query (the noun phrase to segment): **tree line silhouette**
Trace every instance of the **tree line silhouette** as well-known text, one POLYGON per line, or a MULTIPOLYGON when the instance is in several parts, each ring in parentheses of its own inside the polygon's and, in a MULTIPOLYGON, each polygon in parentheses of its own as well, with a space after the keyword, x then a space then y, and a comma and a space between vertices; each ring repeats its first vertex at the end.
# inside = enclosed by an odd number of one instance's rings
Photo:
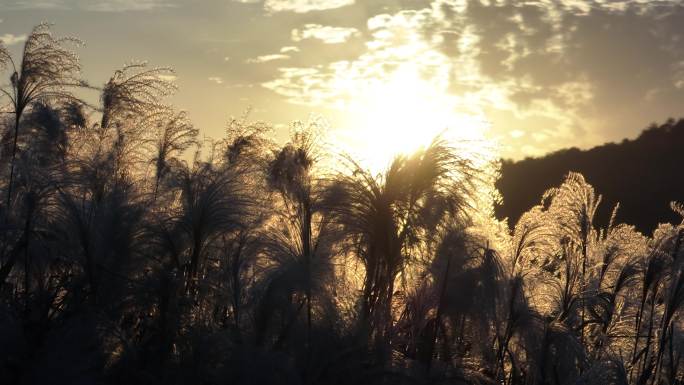
POLYGON ((496 184, 503 197, 503 203, 496 208, 497 216, 515 221, 537 201, 538 197, 547 189, 561 183, 568 171, 581 172, 603 195, 605 204, 599 208, 600 223, 605 226, 610 215, 611 207, 620 202, 618 220, 635 225, 642 233, 650 233, 662 222, 674 222, 678 220, 677 214, 668 208, 668 202, 684 198, 684 180, 673 176, 679 174, 684 158, 682 147, 684 143, 684 120, 670 119, 661 125, 652 124, 633 140, 626 139, 619 143, 609 143, 584 151, 575 148, 562 150, 537 158, 528 158, 518 161, 503 161, 501 168, 501 177, 496 184))
POLYGON ((342 169, 326 170, 324 159, 330 155, 321 141, 317 122, 295 123, 289 141, 281 146, 269 139, 269 125, 231 118, 224 139, 202 144, 187 115, 162 102, 175 89, 168 70, 135 63, 121 68, 100 88, 79 79, 79 62, 70 47, 76 40, 54 38, 49 25, 40 24, 29 35, 20 58, 0 47, 0 61, 11 77, 3 92, 0 192, 4 194, 0 208, 0 384, 186 384, 673 384, 683 382, 681 309, 684 304, 683 206, 671 203, 680 224, 660 224, 650 237, 616 221, 616 208, 605 226, 597 224, 601 198, 579 173, 570 173, 519 219, 512 230, 494 218, 483 192, 493 185, 492 173, 453 144, 436 137, 431 145, 411 155, 398 155, 382 173, 374 174, 349 157, 341 157, 342 169), (73 93, 82 86, 100 91, 99 105, 89 105, 73 93))

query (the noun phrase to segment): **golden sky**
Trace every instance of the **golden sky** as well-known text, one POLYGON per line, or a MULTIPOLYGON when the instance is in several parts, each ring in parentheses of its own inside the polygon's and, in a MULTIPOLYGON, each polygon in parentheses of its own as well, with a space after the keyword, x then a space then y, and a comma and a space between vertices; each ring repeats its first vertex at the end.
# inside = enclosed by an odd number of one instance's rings
POLYGON ((289 121, 320 115, 329 123, 332 141, 369 159, 384 153, 377 148, 409 149, 441 132, 470 139, 484 137, 496 140, 504 157, 521 158, 571 146, 586 147, 634 136, 650 123, 680 116, 684 102, 684 4, 680 1, 539 0, 535 1, 395 0, 50 0, 30 1, 0 0, 0 38, 16 52, 32 25, 45 21, 54 22, 56 34, 77 36, 87 43, 80 50, 86 80, 103 84, 114 70, 132 60, 147 60, 153 65, 175 67, 179 91, 172 101, 179 109, 186 109, 204 136, 221 137, 229 116, 238 116, 252 106, 251 118, 275 124, 278 138, 285 138, 289 121))

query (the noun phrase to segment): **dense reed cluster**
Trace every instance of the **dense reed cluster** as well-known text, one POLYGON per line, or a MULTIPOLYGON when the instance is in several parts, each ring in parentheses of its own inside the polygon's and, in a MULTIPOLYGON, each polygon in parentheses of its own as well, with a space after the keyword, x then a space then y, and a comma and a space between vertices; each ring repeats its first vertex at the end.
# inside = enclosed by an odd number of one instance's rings
MULTIPOLYGON (((684 380, 684 333, 681 316, 684 299, 683 225, 663 224, 648 238, 626 224, 595 225, 595 214, 602 199, 580 174, 570 173, 562 185, 547 192, 511 229, 492 218, 493 167, 439 138, 413 155, 397 156, 382 173, 372 173, 348 156, 331 163, 316 123, 294 123, 290 140, 282 146, 269 139, 269 125, 232 118, 223 139, 202 143, 187 116, 162 102, 175 89, 169 69, 133 64, 120 69, 101 87, 80 80, 77 56, 69 49, 74 40, 54 38, 48 25, 38 25, 28 37, 21 57, 12 57, 0 47, 0 62, 10 76, 2 98, 0 173, 0 384, 676 384, 684 380), (100 103, 94 106, 76 97, 80 87, 100 90, 100 103)), ((672 209, 684 217, 684 208, 673 202, 672 209)))

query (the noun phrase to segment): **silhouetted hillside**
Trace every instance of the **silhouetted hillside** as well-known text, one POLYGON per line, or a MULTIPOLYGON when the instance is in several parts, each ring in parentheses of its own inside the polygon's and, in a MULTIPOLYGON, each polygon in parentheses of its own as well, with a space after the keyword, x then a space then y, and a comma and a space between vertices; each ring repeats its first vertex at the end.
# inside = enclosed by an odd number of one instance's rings
POLYGON ((635 140, 624 140, 620 143, 610 143, 584 151, 574 148, 555 152, 541 158, 528 158, 518 162, 504 161, 502 168, 502 178, 496 183, 503 196, 503 205, 497 208, 496 213, 499 218, 509 217, 511 223, 516 223, 521 214, 539 202, 539 198, 545 190, 560 183, 569 171, 578 171, 604 196, 597 215, 599 223, 606 223, 616 202, 620 202, 618 221, 633 224, 643 232, 650 233, 660 222, 667 221, 671 222, 678 221, 676 215, 669 209, 669 202, 673 200, 684 201, 684 181, 681 168, 684 163, 684 118, 677 121, 671 120, 659 126, 653 125, 645 130, 635 140))

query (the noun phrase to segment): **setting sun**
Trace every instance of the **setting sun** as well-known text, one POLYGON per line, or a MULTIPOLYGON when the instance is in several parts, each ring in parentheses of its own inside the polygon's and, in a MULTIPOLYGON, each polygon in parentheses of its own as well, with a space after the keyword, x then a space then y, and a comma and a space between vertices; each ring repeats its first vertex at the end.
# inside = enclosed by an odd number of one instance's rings
POLYGON ((345 151, 353 155, 374 172, 379 172, 386 168, 395 156, 401 154, 407 155, 427 146, 438 136, 449 141, 470 141, 478 146, 489 142, 486 138, 488 124, 484 117, 466 113, 461 101, 455 96, 448 94, 438 79, 425 79, 416 66, 409 64, 401 67, 389 75, 387 79, 378 79, 357 85, 349 93, 357 96, 345 108, 349 118, 336 133, 338 137, 334 139, 343 145, 345 151))

